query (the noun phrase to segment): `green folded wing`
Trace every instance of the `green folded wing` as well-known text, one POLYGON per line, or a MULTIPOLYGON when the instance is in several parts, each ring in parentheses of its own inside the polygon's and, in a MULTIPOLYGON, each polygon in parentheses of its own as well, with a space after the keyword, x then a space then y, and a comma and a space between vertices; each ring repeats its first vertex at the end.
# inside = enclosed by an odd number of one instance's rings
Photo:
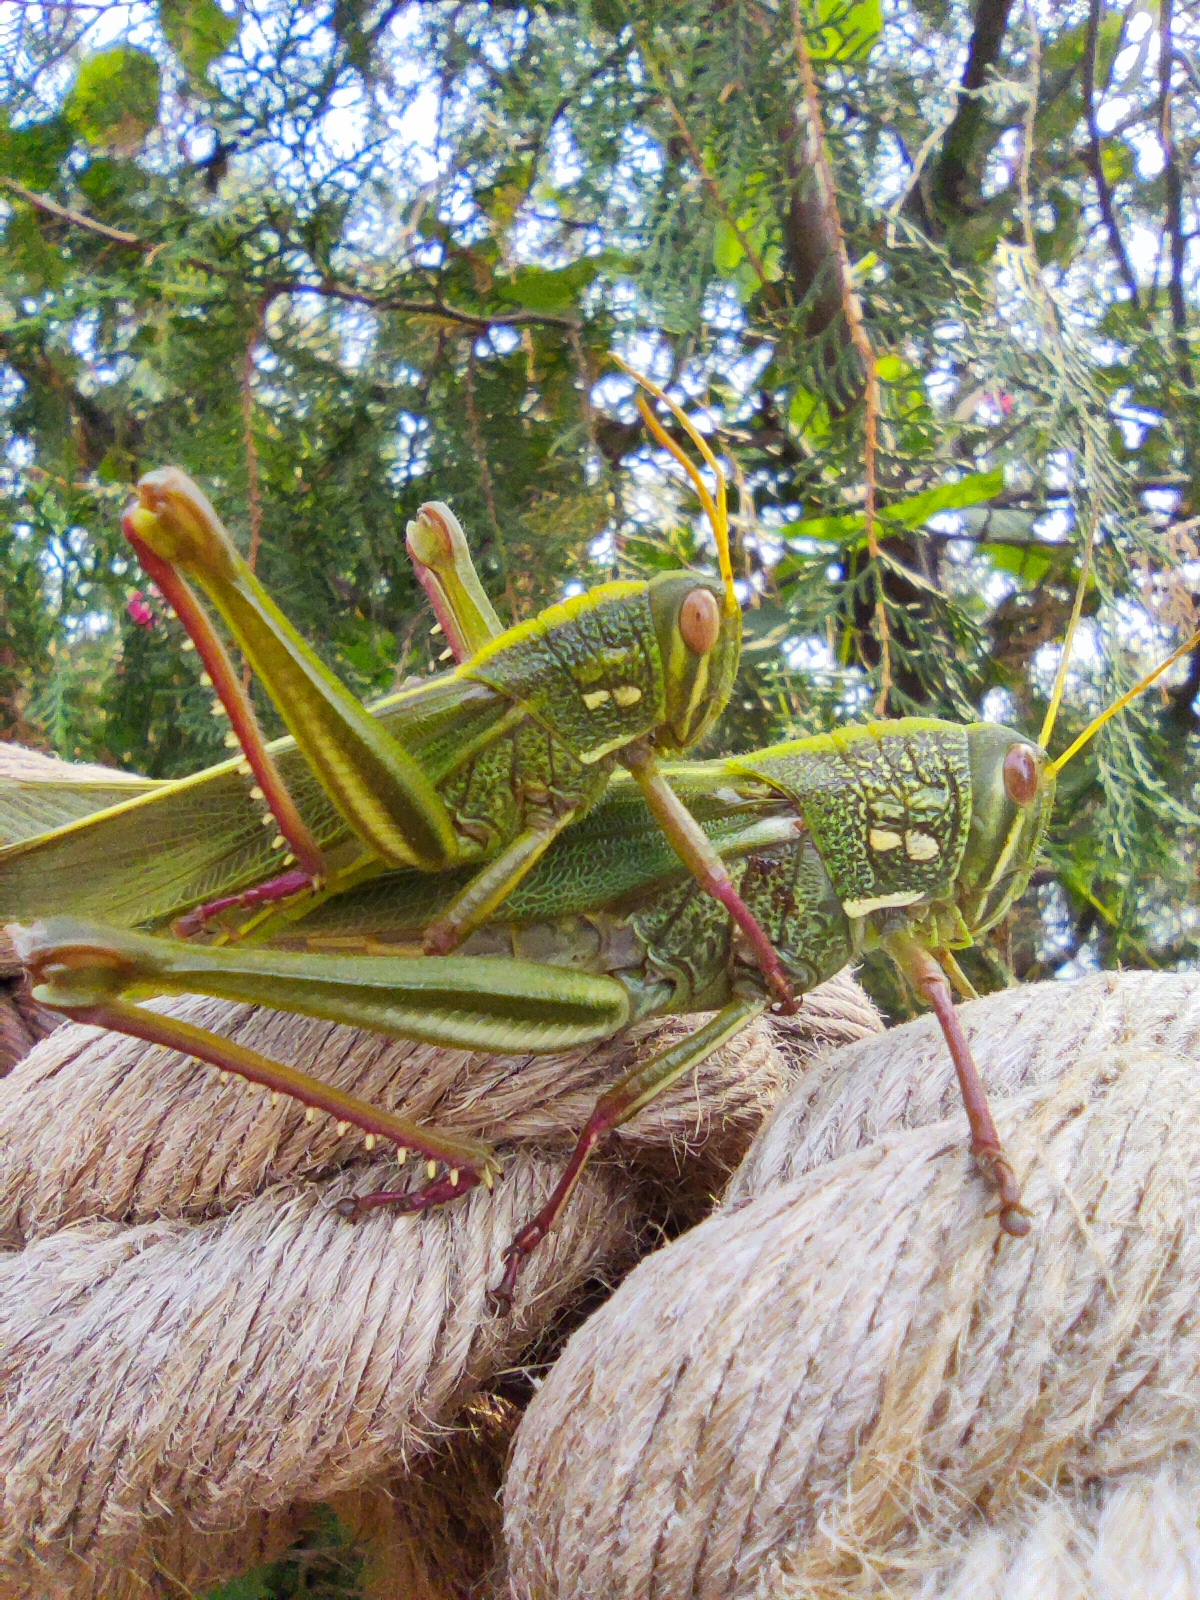
POLYGON ((13 845, 164 786, 158 781, 93 764, 73 764, 16 744, 0 743, 0 847, 13 845))
MULTIPOLYGON (((261 883, 285 870, 272 819, 250 795, 251 782, 237 757, 187 778, 167 783, 57 825, 0 849, 0 920, 26 921, 49 915, 96 916, 119 927, 157 926, 193 906, 261 883)), ((508 702, 488 688, 443 675, 380 702, 371 709, 416 756, 435 783, 452 770, 465 743, 481 739, 508 710, 508 702)), ((335 870, 350 865, 364 853, 332 806, 292 740, 285 737, 271 746, 300 810, 335 870)))
MULTIPOLYGON (((556 923, 600 911, 618 914, 687 877, 689 871, 676 854, 631 777, 617 773, 597 806, 563 833, 499 909, 492 921, 502 924, 556 923)), ((409 870, 380 875, 312 908, 292 925, 285 913, 261 931, 264 939, 336 948, 338 940, 378 940, 381 944, 420 943, 425 928, 440 916, 475 869, 434 876, 409 870)), ((671 764, 670 780, 686 800, 711 840, 727 860, 790 840, 798 827, 795 808, 771 794, 735 789, 721 762, 671 764)))

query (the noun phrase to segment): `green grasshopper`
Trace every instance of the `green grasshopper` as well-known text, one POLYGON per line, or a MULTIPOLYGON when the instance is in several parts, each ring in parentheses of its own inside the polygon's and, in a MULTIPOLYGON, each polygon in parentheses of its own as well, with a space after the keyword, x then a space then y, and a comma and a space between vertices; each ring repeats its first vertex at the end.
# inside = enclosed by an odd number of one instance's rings
MULTIPOLYGON (((738 662, 741 624, 730 564, 725 476, 702 434, 656 385, 638 380, 671 409, 716 477, 715 495, 638 394, 639 409, 652 433, 680 461, 694 484, 717 538, 721 578, 669 572, 644 583, 615 582, 564 602, 494 637, 496 620, 466 561, 438 544, 454 525, 436 505, 410 531, 410 547, 451 643, 468 657, 442 681, 423 684, 394 698, 387 718, 372 715, 333 676, 266 594, 199 489, 177 468, 143 476, 122 524, 130 543, 193 640, 278 831, 271 842, 291 868, 236 899, 261 903, 401 866, 439 874, 471 862, 477 870, 425 933, 428 953, 446 955, 491 915, 563 830, 597 803, 618 761, 629 769, 683 862, 741 926, 781 1003, 791 1006, 791 990, 770 942, 739 898, 723 863, 662 776, 657 755, 688 750, 710 730, 730 697, 738 662), (196 582, 219 612, 274 701, 305 760, 358 848, 341 871, 327 859, 264 741, 245 690, 191 583, 196 582)), ((189 930, 231 902, 218 898, 200 907, 189 930)))
MULTIPOLYGON (((629 1073, 596 1103, 553 1196, 513 1242, 499 1298, 510 1298, 520 1263, 553 1226, 598 1142, 771 1005, 771 992, 727 912, 685 875, 631 784, 618 782, 592 814, 561 837, 459 955, 441 957, 200 946, 57 918, 31 928, 10 928, 43 1003, 78 1019, 184 1051, 363 1128, 370 1149, 378 1136, 427 1156, 427 1182, 416 1190, 371 1194, 346 1204, 350 1216, 386 1202, 417 1211, 494 1180, 496 1166, 489 1148, 378 1110, 218 1036, 131 1003, 139 992, 196 993, 254 1002, 438 1044, 503 1052, 546 1052, 605 1038, 646 1017, 717 1009, 715 1018, 629 1073)), ((1030 1225, 956 1012, 947 975, 961 980, 953 955, 1001 918, 1026 887, 1050 816, 1058 772, 1109 718, 1200 640, 1199 634, 1093 722, 1066 752, 1052 762, 1041 745, 1000 725, 915 719, 861 725, 736 758, 668 768, 669 777, 729 864, 740 895, 768 930, 790 981, 804 992, 867 950, 882 948, 938 1015, 960 1083, 975 1155, 998 1189, 1000 1227, 1020 1237, 1030 1225)), ((301 925, 281 913, 276 934, 314 944, 351 937, 370 948, 420 935, 456 890, 455 882, 403 871, 373 880, 313 906, 301 925)))

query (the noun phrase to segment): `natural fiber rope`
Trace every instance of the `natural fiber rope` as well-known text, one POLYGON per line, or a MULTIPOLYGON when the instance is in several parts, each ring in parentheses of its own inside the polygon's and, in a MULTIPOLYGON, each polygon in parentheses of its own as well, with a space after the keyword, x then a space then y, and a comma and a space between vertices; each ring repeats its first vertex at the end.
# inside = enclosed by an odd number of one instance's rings
MULTIPOLYGON (((534 1254, 511 1319, 496 1319, 484 1303, 510 1238, 550 1190, 564 1153, 597 1093, 679 1024, 552 1061, 470 1057, 222 1003, 188 1000, 169 1009, 317 1072, 331 1083, 466 1134, 486 1134, 511 1150, 494 1197, 480 1191, 418 1220, 378 1212, 351 1226, 331 1210, 337 1196, 393 1181, 394 1163, 366 1158, 358 1135, 304 1120, 302 1109, 158 1048, 73 1027, 60 1029, 0 1083, 0 1230, 11 1251, 0 1262, 0 1384, 7 1416, 0 1447, 4 1492, 0 1568, 10 1595, 92 1597, 182 1593, 154 1575, 165 1565, 192 1582, 232 1574, 243 1524, 254 1553, 276 1548, 296 1523, 288 1507, 385 1480, 426 1458, 476 1390, 513 1366, 592 1279, 621 1269, 646 1230, 645 1181, 683 1168, 674 1188, 692 1211, 739 1156, 764 1113, 793 1075, 798 1043, 790 1030, 786 1058, 765 1025, 751 1031, 637 1118, 612 1158, 591 1170, 550 1244, 534 1254), (689 1146, 704 1146, 705 1162, 681 1163, 689 1146)), ((878 1028, 877 1016, 848 979, 812 999, 798 1054, 878 1028)))
MULTIPOLYGON (((993 1095, 999 1099, 1039 1085, 1053 1085, 1074 1062, 1128 1043, 1190 1059, 1200 1056, 1200 985, 1184 975, 1138 972, 1098 974, 1067 986, 1056 984, 1023 986, 959 1007, 960 1019, 993 1095)), ((935 1019, 930 1014, 904 1027, 820 1057, 762 1129, 728 1199, 762 1190, 767 1184, 796 1177, 882 1136, 961 1114, 960 1097, 948 1053, 935 1019)))
POLYGON ((0 930, 0 1078, 4 1077, 18 1061, 24 1058, 38 1041, 48 1035, 58 1023, 56 1017, 32 1000, 27 978, 8 937, 0 930))
POLYGON ((962 1112, 940 1121, 950 1077, 925 1021, 839 1052, 814 1068, 765 1129, 722 1212, 640 1266, 570 1342, 521 1423, 505 1490, 512 1594, 522 1600, 591 1596, 705 1600, 830 1600, 841 1596, 1104 1600, 1200 1595, 1195 1565, 1200 1407, 1200 1100, 1196 1075, 1200 978, 1131 974, 1028 989, 964 1008, 985 1080, 1018 1093, 996 1107, 1036 1220, 1029 1240, 998 1239, 989 1191, 964 1150, 962 1112), (1113 1557, 1115 1526, 1142 1545, 1147 1570, 1166 1585, 1147 1590, 1113 1557), (1168 1512, 1178 1531, 1154 1526, 1168 1512))
MULTIPOLYGON (((132 1221, 215 1214, 282 1179, 327 1177, 364 1153, 357 1129, 339 1137, 330 1118, 306 1125, 303 1107, 283 1097, 272 1107, 269 1094, 232 1077, 223 1083, 216 1072, 172 1051, 88 1029, 61 1029, 0 1084, 0 1243, 13 1246, 89 1217, 132 1221)), ((213 1000, 189 999, 166 1007, 174 1014, 290 1063, 307 1067, 338 1088, 466 1135, 566 1152, 596 1099, 632 1062, 686 1030, 685 1021, 635 1031, 597 1049, 550 1057, 485 1056, 392 1040, 350 1028, 213 1000)), ((879 1029, 879 1018, 854 982, 843 976, 805 999, 799 1050, 779 1051, 769 1029, 760 1023, 656 1101, 618 1136, 618 1148, 655 1150, 672 1161, 686 1147, 704 1148, 710 1161, 737 1162, 754 1130, 807 1056, 879 1029)))

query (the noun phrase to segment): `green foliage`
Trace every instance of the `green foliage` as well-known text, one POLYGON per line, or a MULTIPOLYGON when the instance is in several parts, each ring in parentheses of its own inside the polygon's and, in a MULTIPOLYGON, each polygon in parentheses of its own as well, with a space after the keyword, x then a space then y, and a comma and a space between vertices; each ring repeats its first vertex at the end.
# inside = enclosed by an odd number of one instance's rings
POLYGON ((195 79, 203 79, 210 64, 229 49, 238 32, 238 20, 222 11, 214 0, 159 0, 159 16, 164 33, 186 71, 195 79))
POLYGON ((208 1593, 204 1600, 300 1600, 348 1600, 362 1594, 361 1581, 363 1562, 352 1541, 334 1513, 326 1505, 314 1508, 309 1528, 283 1558, 262 1566, 208 1593))
MULTIPOLYGON (((978 9, 959 0, 905 9, 866 0, 805 0, 806 39, 817 71, 844 243, 879 372, 876 542, 865 535, 863 369, 845 320, 838 256, 803 120, 790 8, 610 0, 585 7, 373 7, 294 0, 161 0, 156 18, 22 7, 5 57, 0 169, 35 198, 8 191, 0 241, 0 407, 8 464, 0 480, 0 717, 5 734, 166 776, 204 764, 222 749, 196 666, 119 540, 118 511, 144 470, 175 461, 197 476, 246 548, 257 526, 261 576, 329 663, 363 696, 439 664, 403 546, 405 524, 425 498, 447 498, 465 525, 502 618, 526 617, 573 585, 713 556, 689 488, 645 436, 606 358, 615 347, 687 396, 740 476, 733 502, 748 612, 745 668, 718 740, 737 749, 870 713, 886 683, 888 711, 1001 716, 1037 734, 1091 524, 1098 530, 1079 650, 1056 743, 1167 648, 1193 618, 1197 541, 1196 285, 1186 258, 1200 120, 1186 82, 1196 25, 1176 7, 1171 124, 1180 207, 1149 151, 1163 153, 1158 29, 1132 10, 1101 9, 1093 43, 1083 13, 1046 13, 1035 63, 1025 14, 1011 10, 981 92, 957 93, 978 9), (1138 241, 1136 302, 1121 262, 1138 241), (137 590, 154 623, 129 614, 137 590)), ((1038 903, 1001 932, 997 949, 1018 973, 1146 957, 1171 964, 1196 958, 1192 897, 1198 672, 1183 673, 1072 772, 1038 903)))
POLYGON ((883 12, 881 0, 824 0, 820 0, 807 17, 810 52, 814 61, 847 63, 864 60, 870 53, 883 28, 883 12))
POLYGON ((64 115, 71 126, 91 145, 127 150, 135 150, 158 120, 161 85, 160 66, 149 52, 132 47, 118 46, 87 57, 81 63, 64 105, 64 115))

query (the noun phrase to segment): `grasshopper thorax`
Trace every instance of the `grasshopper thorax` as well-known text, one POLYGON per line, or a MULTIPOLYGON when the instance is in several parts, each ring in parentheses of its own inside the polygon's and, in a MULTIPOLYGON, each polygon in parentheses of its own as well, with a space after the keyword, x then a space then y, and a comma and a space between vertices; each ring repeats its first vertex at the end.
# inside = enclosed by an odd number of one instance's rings
POLYGON ((684 751, 696 746, 720 716, 731 695, 740 654, 741 612, 727 604, 725 589, 719 579, 683 572, 662 574, 652 579, 648 586, 650 608, 664 671, 664 719, 655 739, 660 749, 684 751))
POLYGON ((972 813, 968 838, 956 885, 956 901, 967 928, 976 936, 995 924, 1027 888, 1049 822, 1056 787, 1045 750, 1025 736, 998 724, 974 723, 966 728, 971 773, 972 813))

